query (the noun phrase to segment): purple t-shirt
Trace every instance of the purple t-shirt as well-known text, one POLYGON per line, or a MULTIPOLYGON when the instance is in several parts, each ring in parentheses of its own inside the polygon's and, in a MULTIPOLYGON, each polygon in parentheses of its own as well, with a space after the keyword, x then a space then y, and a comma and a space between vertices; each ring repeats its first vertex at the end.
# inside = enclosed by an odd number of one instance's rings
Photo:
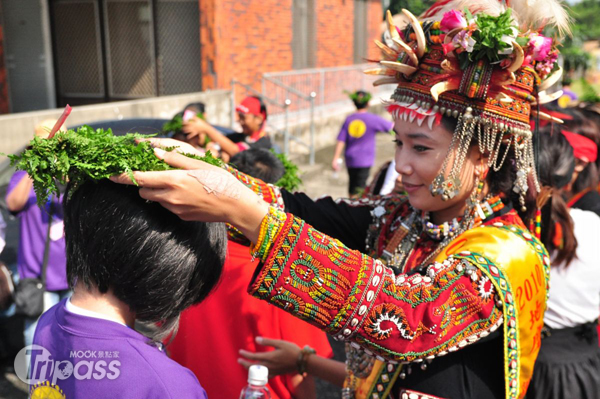
POLYGON ((37 326, 33 343, 44 348, 46 352, 40 349, 30 357, 30 371, 32 379, 46 380, 62 389, 66 398, 71 399, 86 398, 142 398, 146 399, 187 398, 207 399, 207 395, 194 374, 189 370, 167 357, 166 353, 148 344, 148 339, 134 330, 116 322, 72 313, 66 309, 65 304, 67 300, 63 300, 42 315, 37 326))
POLYGON ((375 159, 375 134, 378 132, 389 132, 393 127, 393 122, 387 120, 377 115, 366 112, 357 112, 347 117, 339 133, 337 140, 345 143, 345 158, 347 167, 354 168, 372 167, 375 159))
MULTIPOLYGON (((17 263, 20 278, 35 278, 40 276, 43 262, 46 239, 48 235, 49 209, 49 203, 42 209, 37 205, 35 192, 32 188, 26 203, 23 209, 16 214, 20 221, 20 236, 17 263)), ((68 289, 66 271, 66 263, 65 244, 63 223, 62 196, 60 199, 53 196, 53 210, 48 263, 46 275, 47 291, 56 291, 68 289)), ((17 171, 12 176, 7 189, 7 196, 15 187, 26 175, 26 171, 17 171)))

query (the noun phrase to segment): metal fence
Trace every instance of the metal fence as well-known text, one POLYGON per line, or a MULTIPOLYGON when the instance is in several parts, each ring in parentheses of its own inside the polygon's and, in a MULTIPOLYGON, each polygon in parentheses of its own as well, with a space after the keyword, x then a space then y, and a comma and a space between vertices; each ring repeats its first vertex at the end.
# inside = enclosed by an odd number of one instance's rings
POLYGON ((373 66, 369 64, 358 64, 353 66, 305 69, 263 74, 262 79, 262 93, 263 97, 272 99, 275 103, 288 104, 286 108, 270 110, 270 116, 277 118, 278 113, 285 113, 285 123, 284 150, 288 154, 290 139, 308 148, 309 152, 309 163, 314 165, 315 155, 315 114, 324 115, 329 110, 349 109, 350 103, 347 93, 357 90, 363 90, 371 92, 374 98, 380 97, 385 98, 389 97, 390 91, 389 87, 374 87, 372 84, 378 77, 363 74, 364 70, 373 66), (310 132, 308 142, 295 135, 291 134, 288 123, 290 117, 300 120, 308 120, 310 132))
POLYGON ((371 84, 378 78, 375 76, 365 75, 363 71, 373 65, 369 64, 358 64, 342 67, 303 69, 263 74, 260 92, 255 89, 236 80, 231 80, 231 94, 232 108, 231 122, 233 127, 236 120, 235 115, 235 104, 248 95, 260 95, 268 105, 269 123, 275 134, 283 136, 283 152, 289 154, 291 140, 309 150, 309 164, 315 164, 315 117, 324 115, 330 112, 350 111, 353 106, 348 97, 348 93, 357 90, 363 90, 371 92, 374 98, 389 98, 391 88, 387 87, 375 87, 371 84), (302 138, 299 134, 294 134, 290 126, 292 119, 295 126, 308 123, 309 134, 307 139, 302 138))
POLYGON ((321 110, 330 106, 349 101, 346 92, 351 92, 357 90, 365 90, 371 92, 374 98, 389 93, 389 88, 384 86, 375 87, 371 85, 378 77, 363 74, 364 69, 372 68, 373 64, 358 64, 349 66, 340 67, 305 69, 263 74, 262 85, 262 94, 278 101, 282 99, 297 97, 299 101, 292 100, 289 112, 306 111, 310 110, 310 99, 311 93, 315 93, 314 103, 317 111, 321 110))

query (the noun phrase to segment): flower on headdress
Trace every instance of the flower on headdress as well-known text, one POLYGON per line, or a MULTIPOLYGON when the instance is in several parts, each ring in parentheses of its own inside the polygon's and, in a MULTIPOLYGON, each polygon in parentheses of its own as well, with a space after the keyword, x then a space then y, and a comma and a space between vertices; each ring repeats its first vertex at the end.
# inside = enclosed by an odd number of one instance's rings
POLYGON ((444 14, 442 19, 440 23, 440 30, 444 32, 448 32, 454 29, 459 28, 466 28, 468 24, 466 18, 464 17, 462 12, 455 10, 450 10, 444 14))
POLYGON ((553 50, 555 51, 551 51, 545 59, 541 61, 536 63, 535 68, 541 78, 544 79, 548 75, 549 75, 554 68, 556 62, 558 58, 558 50, 553 50))
POLYGON ((530 39, 528 45, 532 53, 533 59, 536 61, 541 61, 545 59, 548 55, 552 47, 552 39, 538 34, 534 33, 530 35, 530 39))
POLYGON ((457 44, 469 53, 473 51, 474 46, 476 42, 471 36, 471 32, 464 30, 456 34, 452 40, 453 43, 457 44))

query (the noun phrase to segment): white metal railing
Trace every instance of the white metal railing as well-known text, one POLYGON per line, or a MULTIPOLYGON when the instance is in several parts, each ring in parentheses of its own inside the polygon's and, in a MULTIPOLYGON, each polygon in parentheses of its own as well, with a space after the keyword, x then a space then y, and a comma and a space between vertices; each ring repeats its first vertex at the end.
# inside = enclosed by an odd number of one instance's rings
POLYGON ((357 64, 349 66, 292 70, 288 71, 262 74, 261 92, 234 79, 231 83, 231 124, 235 122, 235 101, 241 99, 240 94, 260 94, 263 99, 269 106, 269 117, 272 127, 279 126, 277 131, 283 134, 283 152, 289 154, 289 141, 294 141, 309 149, 309 164, 315 164, 315 113, 323 115, 330 110, 351 110, 351 104, 346 93, 358 90, 363 90, 371 92, 374 98, 388 98, 391 93, 389 87, 381 86, 375 88, 372 84, 378 77, 366 75, 362 72, 373 65, 369 64, 357 64), (296 122, 308 121, 309 125, 309 138, 306 140, 291 133, 290 124, 290 117, 295 118, 296 122), (236 94, 236 87, 242 90, 236 94))
MULTIPOLYGON (((363 74, 364 69, 372 68, 373 64, 366 63, 340 67, 319 68, 296 70, 263 74, 262 87, 262 94, 276 100, 289 97, 291 93, 298 93, 308 98, 312 92, 316 93, 315 102, 315 107, 323 107, 343 101, 349 101, 346 92, 351 92, 357 90, 363 90, 371 92, 375 98, 379 94, 389 94, 389 87, 383 86, 374 87, 372 83, 379 77, 363 74)), ((290 113, 308 107, 308 103, 300 102, 290 107, 290 113)))
MULTIPOLYGON (((318 68, 295 70, 262 74, 262 95, 280 103, 287 100, 293 99, 290 104, 285 110, 286 114, 286 122, 289 115, 306 115, 310 124, 310 130, 309 143, 305 143, 299 138, 288 133, 284 139, 284 150, 287 154, 289 139, 293 140, 308 147, 310 151, 310 164, 314 164, 315 148, 315 112, 323 113, 328 109, 347 106, 349 102, 347 93, 357 90, 363 90, 371 92, 374 97, 389 97, 390 88, 383 86, 374 87, 372 84, 378 77, 366 75, 362 72, 373 65, 368 63, 340 67, 318 68)), ((270 112, 270 115, 277 115, 277 112, 270 112)))

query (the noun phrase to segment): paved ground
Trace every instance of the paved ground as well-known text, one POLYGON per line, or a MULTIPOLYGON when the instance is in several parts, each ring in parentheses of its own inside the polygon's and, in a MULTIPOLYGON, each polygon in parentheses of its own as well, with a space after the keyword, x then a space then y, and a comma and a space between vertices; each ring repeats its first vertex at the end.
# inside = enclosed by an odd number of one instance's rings
MULTIPOLYGON (((335 176, 330 166, 333 154, 333 146, 320 150, 316 155, 316 164, 312 166, 298 162, 301 169, 304 183, 300 190, 306 193, 314 199, 324 195, 329 195, 335 198, 347 196, 348 175, 345 169, 335 176)), ((0 399, 27 399, 27 387, 11 371, 11 361, 7 361, 4 365, 0 365, 0 399)), ((377 158, 376 165, 371 169, 372 174, 376 172, 379 166, 393 157, 394 147, 390 135, 377 135, 377 158)), ((340 397, 339 388, 334 387, 327 383, 318 380, 318 399, 336 399, 340 397)), ((343 344, 330 340, 337 360, 344 361, 343 344)))
MULTIPOLYGON (((333 198, 348 197, 348 176, 344 165, 342 171, 336 175, 331 168, 331 163, 335 147, 331 146, 316 152, 315 157, 315 165, 311 166, 297 161, 301 161, 308 162, 303 159, 296 160, 300 167, 304 184, 300 190, 304 192, 312 198, 317 198, 324 195, 331 195, 333 198)), ((376 142, 376 161, 374 166, 371 170, 371 176, 375 173, 383 163, 387 162, 393 158, 395 148, 392 135, 378 134, 376 142)))

